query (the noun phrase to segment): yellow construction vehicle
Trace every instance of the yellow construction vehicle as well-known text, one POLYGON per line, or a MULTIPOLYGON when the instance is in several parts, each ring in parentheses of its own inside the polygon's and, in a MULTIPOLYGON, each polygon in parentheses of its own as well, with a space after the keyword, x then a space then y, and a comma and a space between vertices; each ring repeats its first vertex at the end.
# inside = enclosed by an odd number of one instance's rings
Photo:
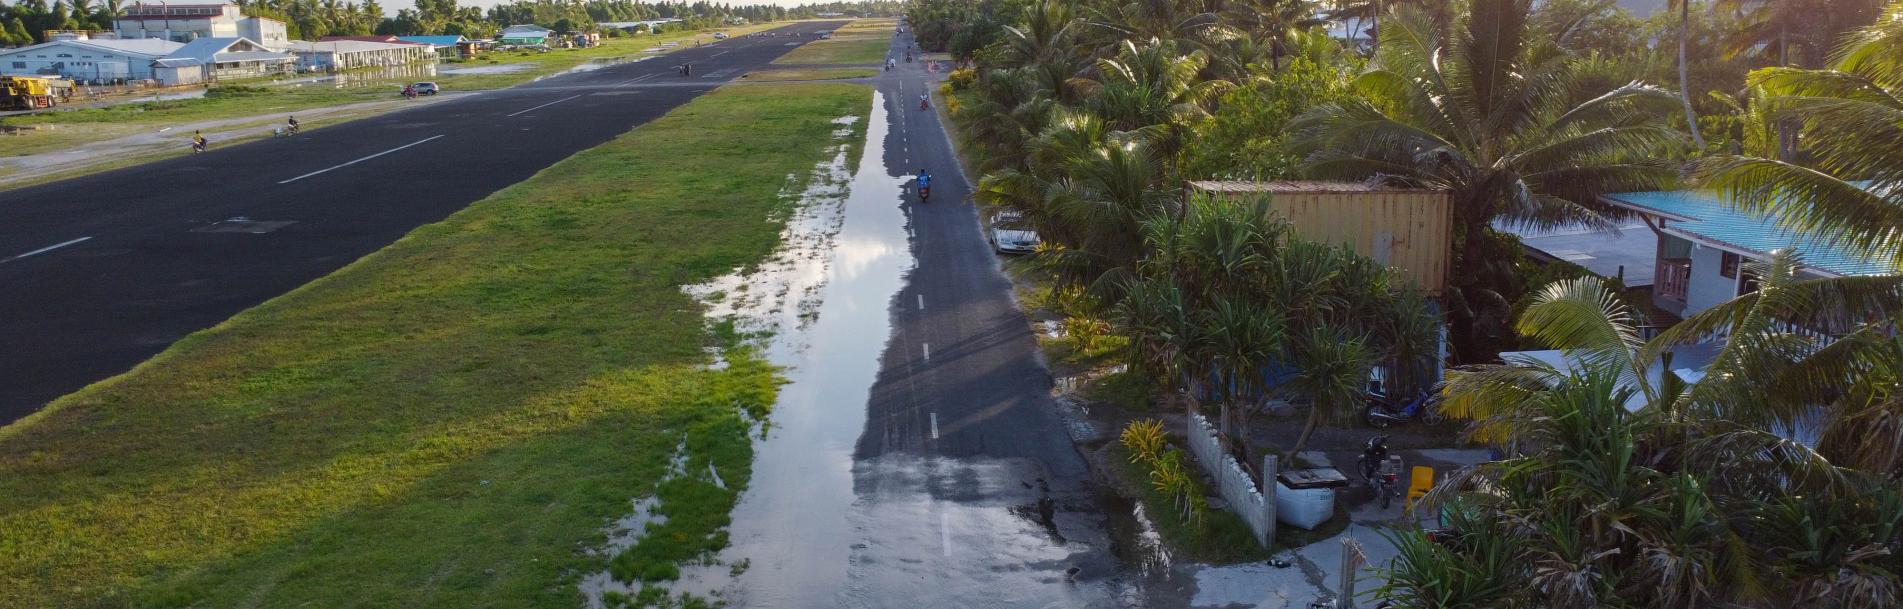
POLYGON ((13 76, 0 76, 0 110, 27 110, 49 108, 56 104, 56 98, 48 79, 37 77, 13 76))

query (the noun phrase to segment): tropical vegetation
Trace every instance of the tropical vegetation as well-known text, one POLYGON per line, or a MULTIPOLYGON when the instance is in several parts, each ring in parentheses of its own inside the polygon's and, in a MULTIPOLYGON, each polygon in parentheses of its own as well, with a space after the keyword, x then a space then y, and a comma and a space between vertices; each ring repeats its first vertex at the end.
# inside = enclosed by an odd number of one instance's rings
POLYGON ((1619 217, 1597 197, 1619 191, 1706 187, 1815 241, 1903 266, 1903 4, 1864 0, 1669 0, 1656 15, 1636 15, 1599 0, 1141 2, 920 0, 908 9, 923 45, 955 55, 962 67, 947 84, 981 179, 980 201, 1023 209, 1049 241, 1034 260, 1097 300, 1127 344, 1129 363, 1161 387, 1213 400, 1232 434, 1262 398, 1283 391, 1314 403, 1308 427, 1357 404, 1368 366, 1386 365, 1400 385, 1430 383, 1434 357, 1417 350, 1436 324, 1361 259, 1299 240, 1247 204, 1185 197, 1190 179, 1359 180, 1451 190, 1456 212, 1454 283, 1442 301, 1456 365, 1441 388, 1443 412, 1469 420, 1468 438, 1497 445, 1506 457, 1449 477, 1427 503, 1453 533, 1404 531, 1378 594, 1402 607, 1883 607, 1903 605, 1903 498, 1897 485, 1903 474, 1903 277, 1820 278, 1791 252, 1749 264, 1757 288, 1661 332, 1617 282, 1529 265, 1504 227, 1608 226, 1619 217), (1565 365, 1497 355, 1520 346, 1560 349, 1565 365), (1303 258, 1330 259, 1325 282, 1299 276, 1303 258))

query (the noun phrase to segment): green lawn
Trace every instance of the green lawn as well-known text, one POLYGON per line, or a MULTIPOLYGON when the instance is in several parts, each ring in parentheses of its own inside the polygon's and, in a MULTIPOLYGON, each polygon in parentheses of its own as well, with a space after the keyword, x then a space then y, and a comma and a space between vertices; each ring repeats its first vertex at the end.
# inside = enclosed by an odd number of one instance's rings
POLYGON ((864 78, 876 76, 880 70, 875 68, 817 68, 813 69, 781 69, 750 72, 742 76, 743 80, 750 82, 796 81, 807 81, 864 78))
POLYGON ((882 64, 890 50, 896 25, 896 19, 859 19, 834 31, 832 38, 810 42, 795 49, 774 62, 781 64, 854 64, 863 63, 882 64))
POLYGON ((784 176, 806 176, 825 157, 838 117, 869 112, 870 88, 838 83, 723 88, 596 149, 585 151, 328 276, 181 341, 134 370, 61 399, 42 412, 0 430, 0 607, 576 607, 578 575, 609 568, 609 559, 580 551, 603 543, 605 523, 631 511, 630 499, 655 492, 676 445, 687 446, 689 473, 717 466, 730 491, 696 478, 679 478, 658 489, 669 527, 646 537, 616 571, 666 576, 653 562, 722 545, 727 511, 749 476, 751 450, 741 410, 760 413, 771 404, 779 381, 775 371, 702 314, 680 288, 764 259, 775 246, 786 206, 784 176), (709 347, 722 350, 729 365, 711 369, 709 347))

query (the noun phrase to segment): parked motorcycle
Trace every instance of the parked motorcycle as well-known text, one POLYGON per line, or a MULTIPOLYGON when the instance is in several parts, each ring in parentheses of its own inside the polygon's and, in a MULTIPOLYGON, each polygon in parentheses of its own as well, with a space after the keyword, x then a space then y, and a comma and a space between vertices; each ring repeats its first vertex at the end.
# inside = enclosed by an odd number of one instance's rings
POLYGON ((1358 472, 1373 490, 1383 509, 1390 507, 1393 499, 1399 496, 1400 489, 1398 480, 1399 466, 1389 466, 1389 449, 1387 445, 1388 435, 1383 434, 1371 437, 1366 441, 1363 452, 1357 460, 1358 472))
POLYGON ((1382 396, 1370 395, 1363 417, 1371 427, 1386 428, 1394 424, 1407 422, 1418 418, 1423 424, 1436 425, 1444 420, 1433 402, 1433 394, 1423 391, 1398 404, 1392 403, 1382 396))

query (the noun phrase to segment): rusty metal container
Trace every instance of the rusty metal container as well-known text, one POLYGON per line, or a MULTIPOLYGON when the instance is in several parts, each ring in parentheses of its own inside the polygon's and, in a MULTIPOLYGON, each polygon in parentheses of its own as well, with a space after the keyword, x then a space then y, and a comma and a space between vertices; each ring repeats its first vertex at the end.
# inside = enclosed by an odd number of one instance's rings
POLYGON ((1289 222, 1299 236, 1313 241, 1345 245, 1356 252, 1398 269, 1402 277, 1429 296, 1439 296, 1446 287, 1452 256, 1453 223, 1451 194, 1446 191, 1373 186, 1357 183, 1307 181, 1251 182, 1222 181, 1198 181, 1189 183, 1191 193, 1206 193, 1217 199, 1249 203, 1268 196, 1271 212, 1289 222))

